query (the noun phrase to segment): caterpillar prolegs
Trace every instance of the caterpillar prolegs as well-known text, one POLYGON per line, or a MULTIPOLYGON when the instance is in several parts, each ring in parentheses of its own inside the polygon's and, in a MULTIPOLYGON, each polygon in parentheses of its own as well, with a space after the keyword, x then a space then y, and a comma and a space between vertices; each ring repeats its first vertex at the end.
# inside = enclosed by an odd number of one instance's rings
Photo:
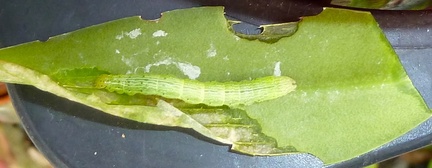
POLYGON ((252 80, 248 80, 237 82, 201 82, 194 80, 177 78, 168 76, 158 75, 101 75, 96 80, 95 87, 101 89, 105 89, 111 92, 116 92, 120 94, 124 94, 133 95, 138 94, 151 95, 155 95, 171 99, 179 99, 190 104, 205 104, 211 106, 221 106, 225 105, 230 106, 245 105, 249 105, 256 102, 260 102, 277 98, 285 95, 292 91, 296 88, 295 81, 289 77, 283 76, 270 76, 259 78, 252 80))

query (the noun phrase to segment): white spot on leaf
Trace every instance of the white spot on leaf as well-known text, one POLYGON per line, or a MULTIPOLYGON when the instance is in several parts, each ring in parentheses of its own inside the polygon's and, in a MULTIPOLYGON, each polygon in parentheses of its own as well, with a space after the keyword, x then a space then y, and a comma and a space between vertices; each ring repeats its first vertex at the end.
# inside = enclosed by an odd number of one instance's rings
POLYGON ((117 49, 116 48, 115 53, 119 54, 121 52, 117 49))
POLYGON ((155 63, 146 65, 145 69, 145 73, 146 71, 147 73, 150 72, 150 68, 153 66, 168 65, 173 64, 173 62, 171 58, 167 58, 167 59, 160 61, 159 61, 155 63))
POLYGON ((168 58, 161 61, 155 62, 156 63, 146 65, 145 70, 146 73, 150 72, 151 67, 155 66, 166 65, 174 65, 185 75, 189 77, 189 79, 195 79, 199 77, 201 72, 199 67, 186 62, 178 62, 174 61, 170 58, 168 58))
POLYGON ((134 39, 143 33, 140 32, 142 31, 140 30, 142 29, 139 28, 135 29, 125 34, 129 36, 129 38, 134 39))
POLYGON ((212 44, 211 42, 210 47, 207 51, 207 57, 215 57, 217 54, 216 48, 215 47, 213 43, 212 44))
POLYGON ((120 40, 124 37, 123 33, 119 35, 118 34, 115 38, 118 40, 120 40))
POLYGON ((274 72, 273 76, 274 75, 275 76, 281 76, 281 72, 280 67, 281 62, 279 61, 275 63, 274 72))
POLYGON ((115 37, 118 41, 119 40, 123 39, 125 35, 132 39, 134 39, 141 35, 142 33, 140 28, 136 28, 138 29, 135 29, 129 32, 120 32, 122 33, 118 35, 115 37))
POLYGON ((132 66, 133 62, 133 59, 131 58, 127 58, 124 56, 123 55, 121 59, 122 61, 122 62, 129 66, 132 66))
POLYGON ((168 35, 169 34, 162 30, 158 30, 156 31, 152 34, 154 38, 155 37, 164 37, 168 35))
POLYGON ((182 63, 180 62, 176 64, 179 69, 186 75, 191 79, 195 79, 199 77, 201 72, 200 73, 200 68, 197 66, 195 66, 189 63, 182 63))

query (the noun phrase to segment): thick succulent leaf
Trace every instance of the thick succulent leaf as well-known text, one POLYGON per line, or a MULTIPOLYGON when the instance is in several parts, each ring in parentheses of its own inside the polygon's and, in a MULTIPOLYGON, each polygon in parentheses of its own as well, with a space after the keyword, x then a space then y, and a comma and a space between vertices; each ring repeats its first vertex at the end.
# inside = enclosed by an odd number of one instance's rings
POLYGON ((137 17, 125 18, 54 37, 45 42, 33 42, 0 50, 0 81, 33 85, 39 88, 98 109, 107 113, 146 123, 192 128, 207 136, 228 144, 233 144, 233 149, 252 154, 283 154, 296 151, 312 153, 328 164, 352 158, 379 146, 397 137, 411 129, 430 116, 430 112, 407 76, 397 57, 373 18, 369 13, 327 8, 320 15, 304 18, 295 28, 290 24, 281 24, 280 30, 267 26, 269 31, 258 36, 249 38, 241 38, 231 31, 231 23, 224 18, 222 8, 214 7, 206 7, 166 12, 160 20, 144 21, 137 17), (101 73, 122 74, 167 74, 181 78, 195 79, 201 81, 238 81, 272 75, 283 75, 291 77, 297 82, 297 90, 283 97, 243 107, 239 109, 221 108, 217 109, 204 106, 188 105, 169 100, 159 101, 163 97, 153 97, 138 95, 132 96, 122 95, 92 88, 94 79, 101 73), (250 143, 245 143, 245 139, 250 142, 265 142, 264 146, 254 144, 250 149, 250 143), (252 139, 247 138, 251 135, 259 135, 252 139), (231 136, 231 132, 242 137, 231 136), (214 128, 225 125, 224 129, 214 128), (240 119, 234 123, 232 118, 240 119), (246 127, 251 129, 238 129, 246 127), (169 101, 173 106, 164 101, 169 101))

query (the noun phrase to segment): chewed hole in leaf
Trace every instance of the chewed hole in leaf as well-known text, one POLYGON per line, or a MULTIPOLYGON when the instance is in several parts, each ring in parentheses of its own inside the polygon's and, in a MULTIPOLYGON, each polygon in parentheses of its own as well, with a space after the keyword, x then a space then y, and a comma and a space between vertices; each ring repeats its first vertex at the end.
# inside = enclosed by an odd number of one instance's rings
POLYGON ((205 125, 205 126, 217 136, 222 138, 227 139, 234 142, 239 141, 249 141, 253 139, 252 129, 248 128, 244 128, 228 127, 225 125, 226 126, 217 127, 205 125))
POLYGON ((292 36, 297 30, 298 23, 296 22, 281 23, 279 24, 262 25, 258 28, 253 25, 237 21, 233 21, 231 20, 227 23, 229 23, 229 30, 233 32, 236 35, 241 38, 244 38, 250 40, 258 40, 269 43, 274 43, 278 41, 282 38, 292 36))
POLYGON ((205 127, 215 136, 233 142, 232 148, 239 152, 254 155, 278 155, 296 152, 295 148, 291 147, 278 147, 277 143, 275 139, 266 135, 261 132, 261 128, 258 122, 247 115, 245 111, 237 109, 183 109, 181 110, 205 127))
POLYGON ((269 155, 281 153, 296 153, 298 152, 294 147, 290 146, 279 148, 274 148, 276 147, 269 144, 245 144, 237 143, 233 145, 232 149, 234 149, 238 151, 246 151, 253 154, 257 155, 261 155, 264 153, 268 154, 269 155))
POLYGON ((251 35, 258 35, 262 33, 262 28, 259 27, 255 25, 244 22, 235 22, 232 26, 233 31, 238 34, 251 35))

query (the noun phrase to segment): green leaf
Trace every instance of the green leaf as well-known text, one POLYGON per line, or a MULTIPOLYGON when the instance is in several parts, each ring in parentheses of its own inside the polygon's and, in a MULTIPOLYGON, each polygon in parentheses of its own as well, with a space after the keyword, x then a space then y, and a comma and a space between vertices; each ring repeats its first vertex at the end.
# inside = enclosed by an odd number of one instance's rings
POLYGON ((264 34, 252 39, 241 38, 230 30, 231 24, 224 18, 222 7, 204 7, 164 12, 162 19, 151 21, 142 20, 138 17, 130 17, 83 29, 51 38, 45 42, 34 42, 6 48, 0 50, 0 81, 33 85, 39 88, 95 108, 110 114, 146 123, 192 128, 205 135, 224 143, 233 144, 233 149, 254 155, 284 154, 297 151, 310 153, 318 157, 328 164, 353 158, 392 140, 413 128, 431 116, 429 110, 407 76, 396 55, 370 13, 338 9, 327 8, 320 15, 303 18, 294 34, 286 27, 275 27, 270 35, 264 34), (292 77, 297 83, 297 90, 283 97, 243 107, 242 109, 218 108, 199 105, 190 105, 158 97, 138 95, 132 96, 122 95, 92 88, 94 79, 102 73, 119 74, 164 74, 203 81, 238 81, 273 75, 282 75, 292 77), (224 127, 224 122, 229 129, 230 123, 241 124, 231 130, 237 135, 244 135, 234 140, 227 136, 229 132, 212 129, 215 125, 224 127), (259 135, 246 142, 265 142, 264 146, 254 145, 250 148, 244 141, 245 135, 259 135), (239 127, 253 128, 245 131, 239 127), (234 123, 233 118, 240 119, 234 123), (203 116, 210 120, 203 120, 203 116), (164 101, 169 101, 173 106, 164 101))

